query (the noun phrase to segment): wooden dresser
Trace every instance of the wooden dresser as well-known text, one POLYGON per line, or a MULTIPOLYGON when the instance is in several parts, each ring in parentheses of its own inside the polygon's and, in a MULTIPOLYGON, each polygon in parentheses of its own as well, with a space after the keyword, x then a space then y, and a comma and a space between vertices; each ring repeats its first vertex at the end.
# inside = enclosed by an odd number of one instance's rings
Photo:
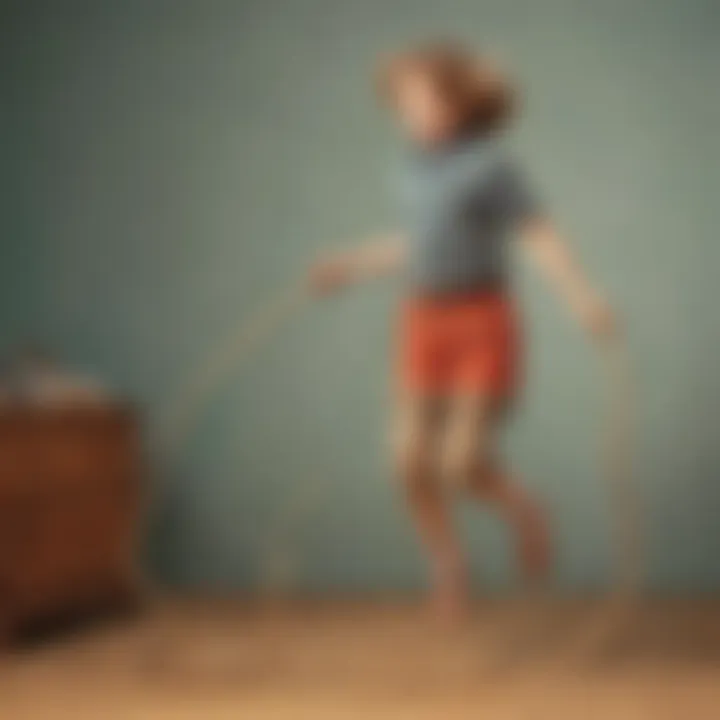
POLYGON ((141 454, 137 421, 131 408, 55 410, 12 409, 0 411, 0 638, 38 622, 126 603, 135 595, 134 553, 140 506, 141 454))

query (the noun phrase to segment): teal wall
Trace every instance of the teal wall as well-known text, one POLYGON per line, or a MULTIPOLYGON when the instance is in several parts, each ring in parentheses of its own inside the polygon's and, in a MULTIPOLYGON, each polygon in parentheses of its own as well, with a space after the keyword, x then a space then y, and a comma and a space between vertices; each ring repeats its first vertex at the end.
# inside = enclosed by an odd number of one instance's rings
MULTIPOLYGON (((710 589, 720 586, 720 384, 717 379, 720 327, 716 316, 720 172, 719 126, 720 6, 715 0, 332 0, 30 0, 3 3, 1 56, 0 341, 4 347, 29 336, 43 341, 78 366, 98 373, 147 406, 150 432, 189 371, 257 304, 290 279, 323 247, 388 225, 393 215, 383 181, 397 142, 371 97, 368 74, 377 53, 418 35, 448 34, 485 44, 510 60, 527 89, 526 112, 515 142, 558 220, 626 316, 639 375, 640 423, 638 470, 651 535, 650 576, 656 589, 710 589)), ((178 459, 151 533, 151 554, 165 579, 185 584, 242 588, 257 582, 259 548, 304 489, 312 494, 287 541, 296 553, 297 584, 311 588, 415 587, 422 579, 422 562, 397 494, 386 478, 381 441, 385 422, 389 333, 394 289, 388 286, 360 292, 307 312, 216 396, 178 459)), ((560 559, 558 578, 566 587, 597 587, 607 575, 608 525, 597 455, 598 411, 602 394, 595 359, 562 308, 537 278, 521 268, 518 278, 531 336, 531 363, 524 406, 507 440, 518 467, 553 509, 560 559)), ((513 581, 503 529, 482 511, 468 510, 462 516, 479 574, 494 588, 513 581)))

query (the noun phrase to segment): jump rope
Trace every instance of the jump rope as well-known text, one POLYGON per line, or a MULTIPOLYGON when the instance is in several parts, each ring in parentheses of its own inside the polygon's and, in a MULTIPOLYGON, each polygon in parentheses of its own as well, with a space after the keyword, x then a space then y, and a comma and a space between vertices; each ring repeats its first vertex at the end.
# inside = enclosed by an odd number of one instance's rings
MULTIPOLYGON (((643 539, 641 506, 633 483, 634 387, 627 344, 620 335, 600 346, 598 354, 603 402, 600 444, 601 473, 605 488, 611 540, 610 593, 591 613, 560 656, 562 663, 576 665, 598 656, 608 645, 625 634, 642 593, 643 579, 643 539)), ((255 308, 231 334, 212 351, 187 379, 160 419, 162 457, 170 467, 176 467, 189 438, 216 393, 229 382, 309 306, 312 299, 305 283, 294 283, 281 289, 255 308)), ((313 473, 311 482, 298 483, 278 512, 264 528, 261 540, 255 542, 257 576, 256 593, 265 608, 275 608, 297 581, 302 559, 299 555, 297 537, 323 505, 323 498, 331 480, 326 470, 313 473)), ((500 665, 534 651, 548 652, 557 647, 556 639, 548 640, 547 629, 537 629, 538 607, 547 608, 548 587, 532 593, 523 619, 518 622, 517 637, 505 643, 500 665)), ((151 648, 145 655, 145 669, 163 669, 179 655, 173 635, 161 628, 151 641, 151 648)), ((157 601, 162 597, 157 588, 149 587, 149 597, 157 601)), ((150 509, 162 505, 157 496, 150 509)), ((162 498, 164 486, 156 488, 162 498)))
MULTIPOLYGON (((612 539, 611 586, 614 596, 626 603, 635 601, 641 593, 643 577, 642 533, 639 500, 632 482, 633 414, 633 384, 626 341, 619 335, 599 346, 604 405, 600 448, 602 472, 607 498, 612 539)), ((161 423, 163 456, 172 461, 177 459, 205 409, 217 391, 226 384, 251 360, 305 310, 312 298, 305 283, 292 283, 274 294, 256 308, 226 340, 210 353, 183 385, 164 415, 161 423)), ((316 478, 310 486, 298 485, 299 492, 291 495, 270 527, 266 538, 259 549, 259 591, 266 594, 281 590, 292 581, 293 566, 298 560, 291 557, 297 546, 291 536, 320 503, 325 484, 316 478)))
MULTIPOLYGON (((642 592, 643 574, 643 549, 640 504, 632 479, 634 417, 633 383, 627 346, 623 338, 618 335, 613 341, 600 345, 598 354, 603 398, 600 451, 602 474, 607 500, 612 552, 609 603, 600 602, 560 657, 564 664, 576 665, 596 657, 612 642, 624 635, 642 592)), ((174 396, 160 422, 162 458, 170 468, 176 468, 189 438, 215 394, 243 369, 310 305, 312 299, 305 282, 296 282, 282 288, 256 307, 225 340, 207 355, 174 396)), ((275 608, 297 581, 302 559, 298 553, 298 535, 322 506, 324 493, 331 481, 327 469, 313 473, 311 482, 297 484, 274 518, 264 526, 262 538, 255 542, 258 578, 255 590, 266 608, 275 608)), ((518 623, 516 637, 506 641, 493 663, 495 669, 533 652, 549 652, 557 647, 556 637, 548 641, 547 630, 541 628, 538 636, 537 620, 546 605, 548 587, 531 594, 531 603, 518 623)), ((143 660, 143 669, 162 672, 184 655, 171 628, 163 623, 152 633, 143 660)), ((148 509, 160 506, 165 487, 161 482, 148 509)), ((149 587, 149 598, 159 604, 163 595, 157 587, 149 587)), ((188 656, 196 656, 199 649, 195 648, 188 656)))

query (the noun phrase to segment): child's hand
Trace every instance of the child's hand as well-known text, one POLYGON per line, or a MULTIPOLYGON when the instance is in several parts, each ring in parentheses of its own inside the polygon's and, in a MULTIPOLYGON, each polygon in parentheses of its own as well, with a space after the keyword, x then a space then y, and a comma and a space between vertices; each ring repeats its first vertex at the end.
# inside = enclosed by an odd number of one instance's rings
POLYGON ((333 255, 319 259, 310 269, 308 280, 311 292, 316 295, 323 296, 340 291, 349 285, 354 279, 353 265, 347 257, 333 255))
POLYGON ((324 255, 311 266, 308 276, 308 284, 311 292, 316 295, 328 295, 339 291, 350 285, 385 275, 402 267, 405 255, 405 243, 402 236, 386 235, 347 250, 324 255))

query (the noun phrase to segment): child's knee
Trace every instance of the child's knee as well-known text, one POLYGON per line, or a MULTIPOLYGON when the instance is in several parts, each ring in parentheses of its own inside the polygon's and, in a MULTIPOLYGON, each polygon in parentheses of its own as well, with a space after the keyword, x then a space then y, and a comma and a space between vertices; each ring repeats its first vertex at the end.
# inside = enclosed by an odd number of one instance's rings
POLYGON ((392 449, 394 473, 398 480, 408 487, 419 485, 427 481, 431 472, 431 460, 427 446, 418 438, 400 438, 393 442, 392 449))
POLYGON ((447 481, 460 488, 466 488, 480 481, 487 474, 492 454, 492 439, 491 427, 488 422, 485 406, 480 403, 467 406, 461 404, 455 410, 444 439, 440 459, 443 476, 447 481))
POLYGON ((494 455, 487 450, 482 444, 474 445, 469 443, 464 445, 446 447, 441 457, 441 468, 443 477, 451 484, 460 489, 471 490, 476 494, 486 494, 489 498, 501 491, 499 486, 503 483, 494 455))
POLYGON ((501 471, 498 467, 496 463, 488 459, 473 475, 470 488, 476 496, 488 502, 494 502, 500 500, 508 492, 508 484, 501 471))
POLYGON ((405 485, 415 485, 425 482, 431 472, 431 466, 430 435, 428 431, 424 416, 417 412, 401 414, 393 426, 389 435, 389 441, 392 463, 395 477, 405 485))
POLYGON ((449 443, 442 451, 440 462, 442 475, 450 484, 461 487, 470 484, 482 466, 481 454, 477 448, 468 443, 449 443))
POLYGON ((424 441, 422 433, 402 432, 395 432, 391 437, 390 447, 394 474, 398 481, 407 487, 413 487, 425 483, 432 472, 430 452, 428 447, 428 443, 424 441))

